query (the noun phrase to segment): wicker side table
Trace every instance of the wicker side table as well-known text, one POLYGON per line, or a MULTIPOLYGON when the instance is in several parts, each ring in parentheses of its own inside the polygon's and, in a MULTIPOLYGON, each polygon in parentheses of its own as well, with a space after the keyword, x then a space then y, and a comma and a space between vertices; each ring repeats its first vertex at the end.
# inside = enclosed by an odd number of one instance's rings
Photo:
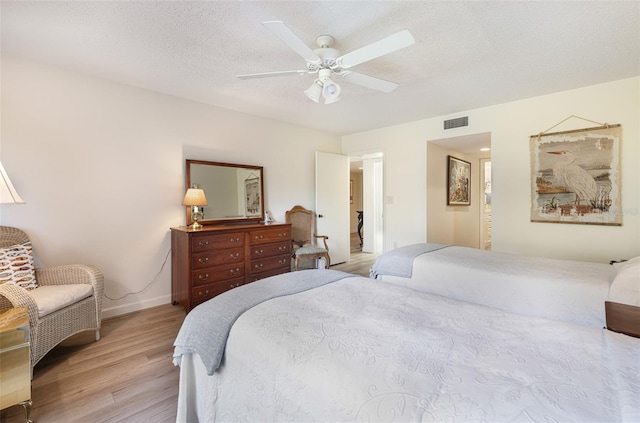
POLYGON ((12 308, 0 312, 0 387, 0 410, 15 405, 22 405, 25 410, 25 419, 27 423, 31 423, 30 416, 31 404, 31 382, 29 317, 25 308, 12 308))

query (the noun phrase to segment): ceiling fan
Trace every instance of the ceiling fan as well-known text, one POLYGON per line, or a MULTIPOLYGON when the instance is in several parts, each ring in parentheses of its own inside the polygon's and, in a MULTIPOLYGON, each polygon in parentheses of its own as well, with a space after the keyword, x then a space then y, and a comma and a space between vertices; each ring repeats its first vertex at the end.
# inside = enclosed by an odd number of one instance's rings
POLYGON ((319 48, 311 49, 284 23, 280 21, 267 21, 262 24, 306 61, 306 69, 298 70, 280 71, 241 75, 236 76, 241 79, 250 79, 292 75, 319 74, 309 88, 304 91, 307 97, 317 103, 323 98, 325 104, 336 103, 340 98, 341 87, 330 78, 338 76, 351 83, 387 93, 394 90, 399 84, 364 74, 354 72, 348 69, 360 64, 393 52, 415 43, 414 39, 408 30, 403 30, 380 40, 343 55, 337 50, 333 48, 334 38, 329 35, 318 36, 316 40, 319 48))

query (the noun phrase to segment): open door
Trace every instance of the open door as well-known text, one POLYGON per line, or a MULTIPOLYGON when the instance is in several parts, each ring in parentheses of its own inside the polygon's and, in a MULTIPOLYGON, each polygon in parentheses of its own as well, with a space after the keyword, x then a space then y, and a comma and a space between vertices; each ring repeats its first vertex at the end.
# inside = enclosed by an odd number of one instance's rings
POLYGON ((341 155, 321 152, 316 152, 316 197, 317 233, 329 236, 328 243, 332 265, 347 262, 349 258, 350 245, 349 230, 349 157, 341 155))

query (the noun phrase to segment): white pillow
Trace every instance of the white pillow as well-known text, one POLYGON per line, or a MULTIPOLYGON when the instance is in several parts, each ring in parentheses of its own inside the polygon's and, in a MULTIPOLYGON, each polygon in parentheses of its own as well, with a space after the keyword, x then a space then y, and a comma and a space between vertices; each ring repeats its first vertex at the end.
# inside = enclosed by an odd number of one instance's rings
POLYGON ((616 275, 610 286, 609 295, 609 301, 637 306, 640 307, 640 255, 627 261, 613 264, 616 271, 616 275))

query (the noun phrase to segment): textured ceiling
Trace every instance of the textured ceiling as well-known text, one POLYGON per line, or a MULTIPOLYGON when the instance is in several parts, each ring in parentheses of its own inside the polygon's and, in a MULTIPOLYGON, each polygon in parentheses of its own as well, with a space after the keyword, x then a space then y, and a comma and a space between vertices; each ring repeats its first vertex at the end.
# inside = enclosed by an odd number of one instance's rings
POLYGON ((374 1, 202 1, 51 1, 1 1, 2 53, 54 64, 123 83, 252 114, 340 134, 346 134, 634 76, 640 75, 640 2, 636 1, 503 1, 374 1), (334 46, 344 54, 406 28, 414 37, 417 44, 355 67, 355 71, 400 83, 400 87, 388 95, 342 81, 341 101, 332 105, 317 104, 307 100, 303 92, 315 78, 313 74, 249 80, 238 80, 237 74, 304 69, 305 61, 260 24, 269 20, 283 20, 305 43, 314 48, 317 35, 330 34, 337 40, 334 46))

